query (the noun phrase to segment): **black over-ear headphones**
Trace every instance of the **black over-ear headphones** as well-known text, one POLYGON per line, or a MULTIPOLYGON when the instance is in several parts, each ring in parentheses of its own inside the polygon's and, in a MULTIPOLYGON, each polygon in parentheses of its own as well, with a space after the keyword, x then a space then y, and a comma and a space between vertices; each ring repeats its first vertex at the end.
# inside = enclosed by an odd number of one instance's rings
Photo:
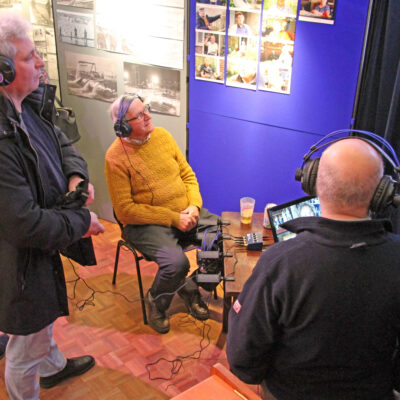
POLYGON ((309 152, 303 157, 303 162, 302 167, 297 169, 295 179, 301 182, 303 191, 309 195, 316 196, 316 183, 320 158, 310 159, 313 154, 322 148, 330 145, 338 141, 350 138, 356 138, 361 139, 370 144, 388 163, 392 169, 392 176, 384 175, 381 179, 375 191, 369 207, 371 211, 380 214, 390 205, 397 207, 400 203, 400 196, 398 193, 400 182, 400 168, 397 156, 391 145, 381 137, 368 131, 343 129, 335 131, 325 136, 310 148, 309 152), (330 140, 331 138, 341 134, 348 134, 350 135, 330 140), (391 157, 385 152, 384 147, 390 152, 391 157), (352 134, 352 133, 361 134, 362 136, 352 134), (322 143, 329 139, 326 143, 322 143))
POLYGON ((15 78, 16 74, 14 63, 12 59, 6 56, 2 55, 0 55, 0 86, 6 86, 13 82, 15 78))
POLYGON ((129 137, 132 133, 132 128, 128 121, 124 120, 125 115, 129 108, 129 107, 134 100, 137 99, 141 100, 143 103, 143 99, 138 95, 135 94, 127 96, 125 94, 121 99, 119 105, 117 120, 114 125, 115 134, 119 137, 129 137))

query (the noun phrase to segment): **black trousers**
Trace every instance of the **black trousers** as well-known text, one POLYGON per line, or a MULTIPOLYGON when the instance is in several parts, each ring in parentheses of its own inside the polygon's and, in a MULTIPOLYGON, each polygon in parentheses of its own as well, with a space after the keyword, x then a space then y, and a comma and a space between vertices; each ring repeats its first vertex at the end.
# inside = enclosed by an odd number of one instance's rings
MULTIPOLYGON (((191 244, 197 244, 196 235, 196 231, 205 227, 200 225, 191 231, 187 232, 183 232, 174 227, 169 227, 157 225, 127 225, 124 229, 124 236, 138 250, 149 259, 156 262, 159 268, 154 281, 150 290, 152 297, 156 299, 156 303, 159 310, 163 311, 167 310, 177 289, 185 283, 185 279, 189 271, 190 267, 189 261, 183 249, 191 244)), ((199 219, 207 225, 207 221, 215 221, 218 217, 217 215, 210 213, 207 209, 201 208, 199 219)), ((191 294, 198 289, 197 283, 191 278, 187 278, 185 284, 181 291, 191 294)))

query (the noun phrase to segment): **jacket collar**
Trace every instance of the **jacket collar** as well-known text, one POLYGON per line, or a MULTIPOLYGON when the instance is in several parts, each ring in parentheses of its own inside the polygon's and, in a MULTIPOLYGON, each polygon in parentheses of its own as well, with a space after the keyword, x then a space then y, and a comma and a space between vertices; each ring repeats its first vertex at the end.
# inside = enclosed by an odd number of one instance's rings
MULTIPOLYGON (((28 105, 37 113, 50 122, 52 121, 53 110, 54 106, 54 100, 56 88, 54 85, 47 84, 45 85, 41 85, 33 92, 24 99, 22 105, 28 105)), ((0 93, 0 140, 14 135, 18 126, 20 125, 20 118, 19 114, 8 98, 2 93, 0 93)))
POLYGON ((387 232, 392 232, 392 226, 389 220, 383 219, 362 220, 350 221, 341 221, 329 219, 321 217, 301 217, 282 224, 282 227, 297 234, 304 232, 309 232, 312 236, 313 240, 328 245, 354 248, 360 245, 375 245, 383 242, 386 238, 387 232))

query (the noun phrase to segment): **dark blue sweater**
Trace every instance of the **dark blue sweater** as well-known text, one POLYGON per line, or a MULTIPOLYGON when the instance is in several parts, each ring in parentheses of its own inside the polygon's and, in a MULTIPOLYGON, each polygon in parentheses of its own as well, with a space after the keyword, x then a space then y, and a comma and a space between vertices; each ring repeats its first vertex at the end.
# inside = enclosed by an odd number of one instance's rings
POLYGON ((295 238, 275 245, 264 252, 238 298, 239 304, 230 311, 227 350, 228 358, 232 371, 245 382, 255 384, 265 381, 272 394, 279 400, 309 400, 392 399, 393 382, 391 360, 400 331, 400 237, 389 232, 389 222, 381 220, 342 222, 315 217, 297 219, 285 224, 285 228, 297 233, 295 238))

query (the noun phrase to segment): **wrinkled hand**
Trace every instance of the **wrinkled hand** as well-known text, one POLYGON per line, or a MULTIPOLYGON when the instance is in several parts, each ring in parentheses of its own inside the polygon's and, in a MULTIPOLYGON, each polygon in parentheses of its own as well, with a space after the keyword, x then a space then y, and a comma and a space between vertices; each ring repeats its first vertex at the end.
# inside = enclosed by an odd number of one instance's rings
POLYGON ((87 232, 81 237, 85 238, 94 235, 98 235, 99 233, 103 233, 105 230, 104 226, 100 223, 97 216, 94 212, 90 212, 91 219, 89 228, 87 232))
POLYGON ((186 210, 181 211, 180 216, 180 221, 178 227, 181 231, 187 232, 196 227, 199 217, 199 211, 197 207, 195 206, 190 206, 185 209, 186 210))
MULTIPOLYGON (((69 180, 69 191, 73 191, 76 190, 77 185, 84 179, 78 175, 72 175, 69 180)), ((88 185, 88 192, 89 194, 87 199, 85 203, 85 207, 93 203, 95 194, 94 191, 94 187, 90 182, 88 185)))
POLYGON ((180 215, 180 219, 179 223, 177 227, 178 229, 184 232, 190 231, 192 229, 196 226, 197 222, 195 218, 189 214, 181 212, 180 215))

